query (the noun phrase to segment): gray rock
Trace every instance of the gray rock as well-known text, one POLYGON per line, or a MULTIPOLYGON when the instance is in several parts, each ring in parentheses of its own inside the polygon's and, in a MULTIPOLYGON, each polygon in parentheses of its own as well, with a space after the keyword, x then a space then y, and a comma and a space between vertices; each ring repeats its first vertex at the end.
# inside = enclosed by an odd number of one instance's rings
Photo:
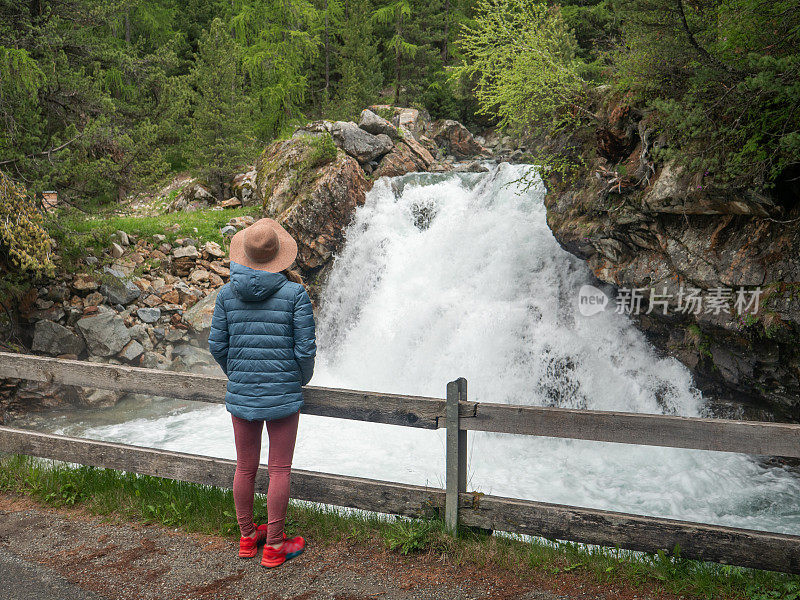
POLYGON ((141 321, 148 324, 157 322, 161 315, 161 310, 158 308, 139 308, 137 311, 137 315, 141 321))
POLYGON ((140 361, 140 366, 144 368, 157 369, 166 369, 168 362, 162 354, 150 351, 144 352, 140 361))
POLYGON ((99 263, 99 259, 97 257, 89 255, 91 256, 85 256, 84 260, 87 265, 93 266, 98 264, 99 263))
POLYGON ((162 234, 154 234, 153 237, 154 241, 156 244, 160 244, 166 241, 166 236, 162 234))
POLYGON ((335 143, 347 153, 361 163, 367 163, 391 151, 393 144, 389 136, 384 135, 380 137, 371 134, 358 127, 354 122, 337 121, 331 125, 331 134, 335 143))
POLYGON ((63 302, 63 301, 68 299, 70 294, 69 289, 66 285, 61 284, 59 285, 55 285, 47 289, 47 297, 52 300, 59 302, 63 302))
POLYGON ((209 365, 215 363, 212 355, 208 350, 200 348, 187 344, 181 344, 174 347, 173 352, 173 357, 180 359, 181 365, 188 370, 197 365, 209 365))
POLYGON ((367 132, 374 135, 384 134, 394 139, 400 138, 397 128, 389 121, 381 117, 369 109, 364 109, 361 114, 358 126, 367 132))
POLYGON ((315 137, 329 133, 330 133, 333 125, 332 121, 322 120, 311 122, 296 128, 291 138, 298 138, 304 136, 310 136, 315 137))
POLYGON ((82 317, 82 311, 76 308, 68 308, 66 312, 66 325, 71 327, 76 325, 77 321, 82 317))
POLYGON ((76 325, 83 336, 90 354, 101 357, 108 357, 118 354, 132 338, 124 323, 123 319, 113 312, 103 312, 78 320, 76 325))
POLYGON ((32 349, 36 352, 42 352, 53 355, 70 354, 80 355, 85 348, 85 344, 82 338, 66 327, 54 322, 47 320, 41 320, 36 323, 34 330, 34 335, 32 349))
POLYGON ((114 235, 116 239, 117 243, 118 243, 122 246, 130 246, 130 241, 129 237, 126 232, 121 230, 117 230, 114 235))
POLYGON ((225 256, 225 252, 218 243, 211 241, 207 241, 203 247, 203 251, 213 257, 217 258, 221 258, 225 256))
POLYGON ((149 337, 147 333, 147 327, 140 323, 132 326, 127 329, 132 339, 133 339, 142 343, 144 339, 148 339, 149 337))
POLYGON ((96 408, 108 408, 116 405, 123 396, 124 394, 116 391, 98 389, 93 391, 86 397, 84 401, 86 405, 96 408))
POLYGON ((174 342, 184 340, 187 336, 188 332, 186 330, 175 328, 171 328, 166 331, 164 338, 168 342, 174 342))
POLYGON ((165 329, 162 327, 154 327, 152 331, 157 341, 161 341, 164 339, 165 335, 165 329))
POLYGON ((226 226, 220 229, 220 234, 226 237, 228 237, 233 236, 237 231, 236 227, 235 227, 231 225, 226 225, 226 226))
POLYGON ((100 289, 100 293, 108 299, 109 304, 123 306, 129 304, 138 298, 141 294, 140 288, 130 281, 126 280, 123 273, 115 269, 106 267, 103 271, 109 276, 106 282, 101 285, 100 289))
POLYGON ((220 288, 218 288, 197 302, 183 314, 183 320, 191 326, 194 331, 200 334, 207 333, 210 329, 213 312, 217 296, 220 288))
POLYGON ((121 245, 117 244, 116 242, 112 242, 110 248, 111 253, 114 258, 120 258, 124 255, 124 250, 121 245))
POLYGON ((134 361, 141 356, 144 351, 144 347, 139 342, 134 339, 132 339, 122 350, 119 355, 120 358, 129 362, 133 362, 134 361))
POLYGON ((189 245, 176 248, 173 251, 173 256, 176 258, 198 258, 200 255, 197 249, 194 245, 189 245))
MULTIPOLYGON (((389 135, 381 133, 376 135, 376 138, 382 143, 384 147, 388 148, 387 152, 393 148, 394 144, 392 140, 389 135)), ((369 162, 372 163, 376 163, 378 162, 374 159, 369 162)))

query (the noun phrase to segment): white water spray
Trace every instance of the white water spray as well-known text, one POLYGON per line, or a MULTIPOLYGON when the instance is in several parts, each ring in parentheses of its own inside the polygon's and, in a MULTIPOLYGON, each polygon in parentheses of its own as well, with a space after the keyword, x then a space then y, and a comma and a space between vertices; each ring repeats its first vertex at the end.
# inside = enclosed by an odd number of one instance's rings
MULTIPOLYGON (((703 401, 687 370, 674 359, 659 357, 627 317, 608 311, 586 318, 577 311, 578 289, 592 279, 586 264, 561 249, 546 226, 542 183, 526 189, 518 181, 531 167, 502 164, 485 174, 411 175, 377 182, 348 230, 346 244, 331 273, 318 323, 319 355, 315 385, 443 397, 447 382, 463 375, 469 381, 469 400, 699 416, 703 401)), ((471 432, 469 446, 469 489, 506 496, 800 534, 800 481, 782 468, 765 468, 742 455, 471 432)), ((443 486, 444 433, 318 417, 304 416, 295 456, 295 467, 420 484, 443 486)), ((113 425, 64 429, 66 433, 233 458, 234 454, 229 418, 223 407, 213 406, 113 425)))

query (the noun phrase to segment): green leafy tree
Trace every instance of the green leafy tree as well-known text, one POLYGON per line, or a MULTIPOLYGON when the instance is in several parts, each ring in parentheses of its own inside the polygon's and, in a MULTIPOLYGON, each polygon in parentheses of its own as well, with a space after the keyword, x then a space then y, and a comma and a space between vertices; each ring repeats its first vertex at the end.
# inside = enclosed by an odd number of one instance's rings
POLYGON ((223 200, 226 184, 239 166, 243 164, 253 150, 252 138, 248 127, 252 114, 252 102, 242 89, 243 78, 240 69, 240 50, 222 19, 215 19, 208 30, 201 37, 197 59, 192 74, 192 80, 196 89, 195 108, 193 118, 193 132, 196 145, 195 163, 197 172, 212 186, 218 199, 223 200))
POLYGON ((559 10, 536 0, 478 0, 474 22, 464 27, 460 41, 464 62, 453 70, 453 76, 471 82, 482 114, 496 116, 503 127, 518 133, 550 134, 574 126, 579 118, 595 116, 586 108, 584 94, 585 84, 579 73, 581 64, 576 57, 576 43, 559 10))

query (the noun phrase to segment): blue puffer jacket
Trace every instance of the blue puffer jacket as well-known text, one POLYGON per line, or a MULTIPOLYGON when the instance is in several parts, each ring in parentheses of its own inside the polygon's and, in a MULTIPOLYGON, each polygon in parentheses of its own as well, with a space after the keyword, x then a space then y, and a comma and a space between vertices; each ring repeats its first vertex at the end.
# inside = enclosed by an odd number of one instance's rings
POLYGON ((226 407, 233 415, 246 420, 270 420, 282 418, 298 411, 303 403, 301 386, 306 384, 312 377, 316 350, 314 321, 310 299, 303 286, 290 281, 282 274, 256 270, 231 261, 231 281, 221 288, 216 300, 209 339, 210 351, 228 377, 226 400, 226 407))

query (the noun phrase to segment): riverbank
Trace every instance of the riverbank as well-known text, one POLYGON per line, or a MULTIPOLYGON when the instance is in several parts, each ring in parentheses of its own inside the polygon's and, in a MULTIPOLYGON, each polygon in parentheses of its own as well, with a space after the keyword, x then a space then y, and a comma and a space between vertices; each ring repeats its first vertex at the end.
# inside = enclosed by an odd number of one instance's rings
MULTIPOLYGON (((303 533, 311 544, 305 556, 277 571, 269 572, 235 558, 236 529, 231 491, 105 470, 45 462, 23 457, 5 456, 0 463, 0 541, 8 551, 27 560, 42 561, 75 584, 102 594, 113 592, 114 598, 245 598, 249 588, 261 595, 274 588, 277 598, 430 598, 633 599, 713 598, 763 600, 797 598, 800 578, 661 556, 632 556, 611 550, 586 549, 574 544, 531 543, 466 531, 457 541, 445 534, 439 521, 422 521, 347 514, 332 508, 291 504, 287 521, 289 534, 303 533)), ((257 519, 265 520, 265 498, 258 496, 255 508, 257 519)))

